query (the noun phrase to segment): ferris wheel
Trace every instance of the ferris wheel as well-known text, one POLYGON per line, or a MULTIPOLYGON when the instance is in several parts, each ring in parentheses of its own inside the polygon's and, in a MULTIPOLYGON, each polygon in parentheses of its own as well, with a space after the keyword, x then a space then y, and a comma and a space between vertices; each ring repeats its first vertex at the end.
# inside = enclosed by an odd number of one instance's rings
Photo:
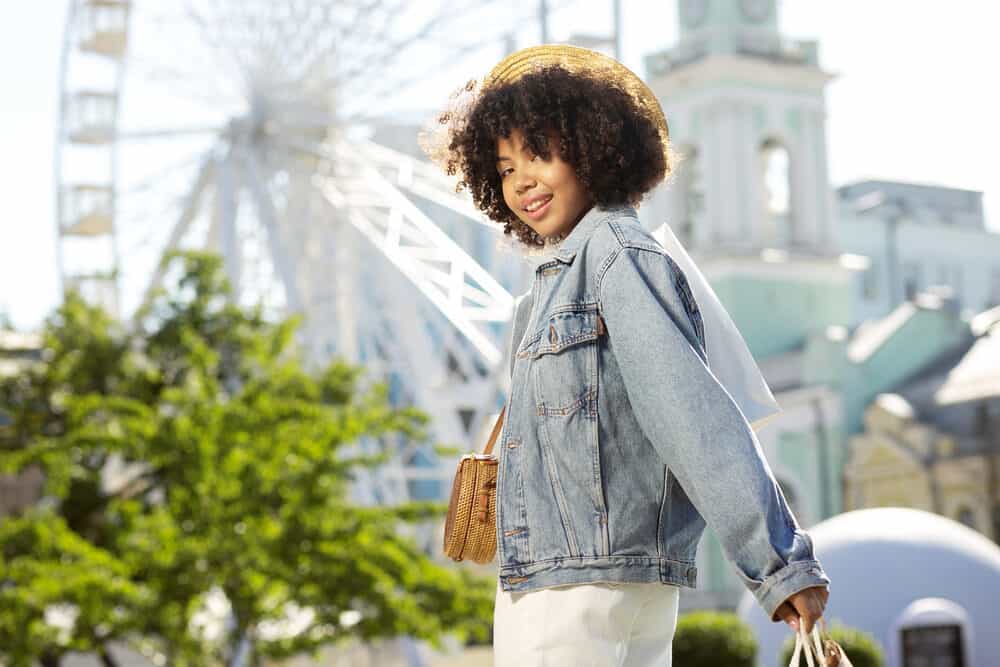
MULTIPOLYGON (((504 394, 506 373, 496 373, 513 302, 510 292, 526 274, 513 255, 494 252, 499 234, 455 189, 455 182, 407 147, 417 128, 403 127, 404 141, 391 141, 394 119, 443 101, 449 91, 513 48, 516 36, 539 17, 537 1, 460 0, 429 2, 394 0, 70 0, 62 52, 54 185, 59 268, 63 284, 125 319, 166 280, 161 259, 168 250, 189 247, 219 251, 238 301, 261 302, 278 314, 303 313, 302 343, 313 361, 336 355, 365 366, 369 375, 389 382, 394 403, 416 405, 433 416, 436 440, 461 447, 476 446, 504 394), (426 90, 442 91, 429 101, 426 90)), ((393 502, 415 497, 444 497, 454 465, 401 441, 402 451, 362 493, 371 502, 393 502)), ((546 12, 572 11, 574 2, 541 2, 546 12)))

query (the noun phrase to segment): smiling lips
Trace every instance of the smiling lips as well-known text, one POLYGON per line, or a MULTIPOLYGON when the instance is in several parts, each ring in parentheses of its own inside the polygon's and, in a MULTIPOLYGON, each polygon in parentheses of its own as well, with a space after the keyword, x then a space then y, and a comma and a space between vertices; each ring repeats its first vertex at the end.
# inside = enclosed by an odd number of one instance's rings
POLYGON ((541 217, 547 209, 553 197, 552 195, 544 195, 530 198, 523 204, 522 208, 531 218, 536 219, 541 217))

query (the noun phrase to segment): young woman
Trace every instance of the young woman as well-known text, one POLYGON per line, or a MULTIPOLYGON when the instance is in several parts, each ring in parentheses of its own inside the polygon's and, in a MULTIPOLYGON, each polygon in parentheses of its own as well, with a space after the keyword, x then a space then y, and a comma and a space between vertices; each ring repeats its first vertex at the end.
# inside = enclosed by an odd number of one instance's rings
POLYGON ((680 587, 696 586, 695 549, 706 524, 712 527, 744 583, 772 619, 809 630, 825 609, 829 580, 814 555, 812 541, 793 516, 763 456, 752 427, 778 410, 743 340, 701 274, 671 235, 666 249, 639 224, 634 207, 672 168, 667 125, 655 96, 630 70, 599 53, 564 45, 545 45, 516 52, 496 65, 480 88, 472 81, 439 120, 438 132, 423 137, 424 149, 470 190, 476 206, 504 227, 536 263, 533 288, 517 300, 509 357, 511 384, 502 432, 498 439, 497 548, 499 575, 494 622, 495 665, 669 665, 680 587))

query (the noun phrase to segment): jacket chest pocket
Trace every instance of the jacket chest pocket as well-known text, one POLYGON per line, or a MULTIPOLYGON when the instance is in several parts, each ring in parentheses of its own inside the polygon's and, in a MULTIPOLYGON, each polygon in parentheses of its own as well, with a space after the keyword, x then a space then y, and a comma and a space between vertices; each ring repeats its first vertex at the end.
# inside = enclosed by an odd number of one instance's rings
POLYGON ((593 305, 558 309, 550 313, 541 326, 522 346, 518 353, 518 357, 530 359, 532 370, 530 376, 534 379, 539 415, 566 417, 585 407, 589 411, 596 411, 596 398, 598 386, 598 339, 605 334, 604 324, 594 304, 593 305))

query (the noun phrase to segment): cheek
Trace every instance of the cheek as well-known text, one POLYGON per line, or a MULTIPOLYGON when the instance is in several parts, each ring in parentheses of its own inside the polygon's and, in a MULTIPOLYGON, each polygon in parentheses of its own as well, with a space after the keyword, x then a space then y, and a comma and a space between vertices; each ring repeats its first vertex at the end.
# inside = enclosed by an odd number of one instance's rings
POLYGON ((516 199, 513 189, 509 186, 510 180, 502 182, 501 189, 504 202, 510 210, 516 214, 517 210, 515 205, 516 199))

